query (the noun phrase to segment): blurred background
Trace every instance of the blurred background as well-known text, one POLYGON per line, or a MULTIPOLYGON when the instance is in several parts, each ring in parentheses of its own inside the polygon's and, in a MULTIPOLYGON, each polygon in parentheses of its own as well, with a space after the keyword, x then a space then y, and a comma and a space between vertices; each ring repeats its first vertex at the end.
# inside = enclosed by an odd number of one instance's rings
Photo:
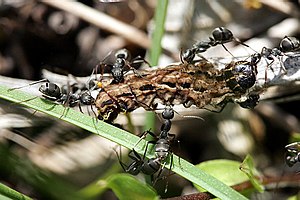
MULTIPOLYGON (((133 57, 140 56, 144 57, 150 47, 150 36, 154 28, 153 18, 157 1, 143 0, 113 1, 87 0, 78 2, 134 28, 134 32, 128 33, 126 28, 103 19, 95 19, 102 23, 96 24, 77 15, 80 10, 72 9, 68 13, 59 3, 55 6, 47 2, 31 0, 0 0, 0 83, 12 87, 18 83, 27 84, 34 80, 40 80, 45 77, 65 85, 58 74, 89 77, 94 67, 105 58, 105 62, 113 63, 113 52, 122 48, 127 48, 133 57)), ((113 173, 123 172, 115 154, 112 150, 116 144, 59 120, 44 115, 0 99, 0 182, 36 199, 73 199, 71 194, 113 173)), ((194 108, 188 110, 180 106, 174 108, 181 115, 175 114, 171 131, 180 142, 180 148, 175 146, 173 152, 194 164, 213 159, 228 159, 242 161, 247 154, 252 154, 257 168, 265 177, 276 177, 263 194, 253 193, 251 199, 274 199, 274 195, 280 200, 299 193, 300 183, 292 179, 300 169, 300 163, 290 168, 285 163, 285 145, 295 141, 300 141, 299 106, 299 99, 287 100, 299 93, 300 87, 294 86, 276 87, 263 93, 259 105, 253 110, 242 109, 237 105, 229 104, 220 114, 194 108), (285 185, 276 184, 282 177, 285 177, 285 185), (204 121, 191 117, 182 116, 201 116, 204 121)), ((236 37, 260 53, 262 47, 277 48, 284 35, 300 38, 300 1, 262 1, 256 0, 234 1, 225 1, 169 0, 164 36, 162 42, 163 53, 158 66, 164 66, 179 61, 180 50, 191 47, 195 42, 208 39, 213 29, 220 26, 228 27, 236 37)), ((168 191, 164 194, 165 182, 161 180, 155 187, 162 198, 179 196, 197 192, 191 183, 180 177, 175 175, 168 177, 168 191)), ((135 134, 142 133, 145 122, 145 110, 139 109, 131 114, 135 128, 135 134)), ((233 42, 225 45, 234 56, 249 56, 253 51, 233 42)), ((203 56, 213 59, 232 56, 220 46, 208 50, 203 56)), ((93 199, 112 199, 116 198, 112 191, 100 191, 93 199)), ((127 118, 121 115, 115 122, 127 129, 127 118)), ((160 122, 157 118, 157 131, 160 127, 160 122)), ((30 87, 39 95, 37 88, 30 87)))

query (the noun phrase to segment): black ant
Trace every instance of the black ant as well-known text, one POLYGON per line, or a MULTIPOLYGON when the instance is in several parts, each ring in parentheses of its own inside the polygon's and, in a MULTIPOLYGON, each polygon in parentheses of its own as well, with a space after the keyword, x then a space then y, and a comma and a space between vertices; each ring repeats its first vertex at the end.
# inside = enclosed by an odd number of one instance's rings
MULTIPOLYGON (((95 100, 91 95, 87 89, 86 86, 81 85, 76 83, 70 86, 65 85, 60 88, 57 84, 53 83, 46 79, 36 81, 29 84, 29 85, 33 85, 38 83, 45 82, 45 83, 40 86, 39 90, 42 94, 42 96, 49 100, 71 107, 79 106, 80 111, 83 113, 82 108, 81 110, 81 105, 90 105, 92 106, 94 104, 95 100)), ((11 90, 20 89, 28 86, 20 86, 22 87, 18 87, 10 89, 11 90)))
POLYGON ((261 55, 269 60, 271 60, 271 65, 274 61, 274 58, 279 56, 283 56, 285 54, 283 53, 294 52, 300 50, 300 42, 297 38, 293 37, 285 36, 281 41, 278 49, 276 47, 272 49, 265 47, 264 46, 261 52, 261 55))
POLYGON ((121 161, 121 157, 117 152, 117 156, 120 164, 123 169, 126 173, 131 173, 129 174, 135 175, 139 174, 141 172, 147 175, 153 175, 160 170, 161 166, 161 161, 157 158, 146 159, 145 157, 146 151, 142 157, 133 149, 128 153, 128 157, 132 159, 132 162, 128 165, 127 165, 121 161))
POLYGON ((115 61, 113 64, 109 64, 102 62, 96 66, 94 71, 98 69, 96 68, 100 68, 101 72, 102 76, 103 75, 104 67, 108 67, 110 68, 110 72, 113 78, 112 82, 110 83, 120 83, 124 81, 124 75, 130 70, 131 70, 135 71, 133 72, 138 74, 136 70, 133 66, 133 65, 141 63, 145 63, 149 66, 151 65, 145 60, 139 56, 131 60, 130 58, 131 58, 130 52, 126 49, 119 49, 115 54, 115 61))
MULTIPOLYGON (((263 48, 260 54, 261 56, 262 57, 267 58, 265 59, 272 61, 266 66, 265 75, 265 80, 267 80, 267 67, 269 67, 270 65, 271 70, 274 71, 271 67, 271 65, 272 65, 275 60, 275 58, 281 57, 285 55, 285 53, 292 52, 300 50, 300 41, 297 39, 298 38, 285 36, 281 41, 278 49, 276 47, 272 49, 271 48, 263 47, 263 48)), ((286 70, 282 64, 282 60, 280 60, 280 65, 284 72, 286 72, 286 70)))
MULTIPOLYGON (((183 64, 185 60, 187 63, 191 63, 196 55, 202 53, 206 51, 213 46, 222 45, 223 48, 234 57, 230 52, 225 46, 224 44, 230 42, 235 41, 242 45, 247 47, 253 50, 254 51, 251 47, 244 43, 239 40, 238 38, 234 37, 232 32, 228 29, 224 27, 216 27, 212 32, 212 36, 209 37, 209 41, 199 41, 198 43, 194 44, 192 48, 186 50, 182 53, 181 58, 183 64)), ((204 58, 201 56, 200 56, 200 57, 204 58)))
POLYGON ((49 100, 56 101, 59 103, 64 103, 66 99, 67 99, 65 95, 66 93, 62 92, 65 90, 61 90, 61 88, 56 84, 51 82, 47 79, 41 79, 43 80, 36 81, 29 84, 25 86, 17 87, 9 89, 9 91, 17 89, 20 89, 28 86, 33 85, 44 82, 46 82, 46 83, 41 85, 38 90, 42 93, 42 96, 49 100))
POLYGON ((248 61, 239 61, 230 63, 225 69, 224 72, 223 77, 224 75, 225 80, 230 88, 235 91, 237 90, 244 91, 248 89, 254 85, 256 81, 257 69, 257 65, 261 58, 260 54, 256 53, 251 56, 251 58, 250 62, 248 61))
MULTIPOLYGON (((174 116, 174 111, 168 107, 163 112, 162 116, 165 121, 161 128, 161 132, 159 136, 157 136, 152 132, 148 130, 142 133, 142 137, 144 137, 148 134, 157 139, 153 141, 148 141, 143 156, 140 156, 134 149, 130 151, 128 155, 133 161, 128 165, 124 164, 121 159, 117 152, 117 155, 120 163, 124 171, 133 175, 136 175, 141 172, 147 175, 151 175, 152 182, 153 180, 154 173, 158 173, 157 178, 153 183, 154 184, 160 176, 162 172, 163 166, 163 162, 166 160, 170 153, 170 148, 171 150, 170 144, 174 139, 175 135, 168 133, 171 128, 171 120, 174 116), (148 144, 154 144, 155 157, 150 159, 146 159, 146 155, 148 148, 148 144)), ((173 160, 173 156, 171 156, 170 167, 170 171, 172 166, 173 160)))
POLYGON ((289 167, 291 167, 298 162, 300 163, 300 142, 296 142, 289 144, 285 146, 285 148, 287 152, 286 158, 286 162, 289 167))

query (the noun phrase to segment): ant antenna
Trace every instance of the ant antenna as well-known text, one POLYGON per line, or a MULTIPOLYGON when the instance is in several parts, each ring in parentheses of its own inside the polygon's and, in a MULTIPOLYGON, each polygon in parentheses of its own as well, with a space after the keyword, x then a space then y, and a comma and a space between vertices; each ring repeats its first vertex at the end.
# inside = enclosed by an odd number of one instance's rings
MULTIPOLYGON (((175 113, 182 118, 191 118, 200 120, 205 121, 202 117, 198 116, 190 115, 183 115, 178 112, 168 103, 165 107, 164 109, 163 107, 162 117, 162 118, 167 119, 172 119, 174 117, 174 113, 175 113), (173 112, 173 114, 170 113, 173 112), (169 115, 171 116, 168 116, 169 115)), ((162 109, 156 109, 158 110, 162 110, 162 109)), ((159 117, 161 121, 161 117, 159 117)))
POLYGON ((43 79, 41 80, 35 81, 23 86, 11 88, 7 90, 9 91, 13 91, 14 90, 23 88, 33 85, 44 82, 49 82, 49 80, 47 79, 43 79))

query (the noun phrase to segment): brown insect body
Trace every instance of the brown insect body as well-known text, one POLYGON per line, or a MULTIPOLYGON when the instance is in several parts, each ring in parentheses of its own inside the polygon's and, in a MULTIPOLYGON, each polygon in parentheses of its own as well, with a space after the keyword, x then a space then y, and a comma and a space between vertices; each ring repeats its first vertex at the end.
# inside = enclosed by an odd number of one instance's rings
POLYGON ((154 110, 158 102, 165 104, 182 104, 187 107, 194 105, 200 108, 205 108, 214 111, 220 111, 226 104, 234 98, 238 98, 247 91, 244 88, 240 89, 238 80, 245 76, 242 72, 235 69, 236 64, 242 64, 246 66, 252 64, 246 61, 229 63, 223 70, 216 69, 211 63, 206 60, 202 60, 194 64, 185 64, 171 65, 165 68, 146 71, 139 71, 139 76, 133 73, 125 76, 123 83, 105 85, 99 93, 97 97, 96 104, 100 116, 105 120, 110 121, 121 112, 130 112, 142 106, 145 110, 154 110))

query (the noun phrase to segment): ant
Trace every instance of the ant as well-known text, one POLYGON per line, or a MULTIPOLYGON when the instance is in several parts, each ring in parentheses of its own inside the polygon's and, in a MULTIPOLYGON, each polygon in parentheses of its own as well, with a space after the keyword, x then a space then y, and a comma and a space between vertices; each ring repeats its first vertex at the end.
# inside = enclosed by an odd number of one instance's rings
MULTIPOLYGON (((267 67, 272 65, 275 60, 275 58, 277 58, 280 56, 284 56, 286 54, 284 53, 293 52, 300 50, 300 42, 297 38, 293 37, 285 36, 281 41, 278 49, 276 47, 272 49, 271 48, 263 47, 261 53, 260 52, 261 57, 263 57, 271 61, 266 67, 265 74, 265 80, 267 80, 267 67)), ((282 64, 282 57, 281 57, 280 61, 281 69, 286 72, 286 70, 282 64)), ((274 71, 272 68, 270 69, 273 71, 274 71)))
MULTIPOLYGON (((138 74, 136 70, 132 65, 138 64, 141 63, 145 63, 149 66, 151 65, 144 59, 139 56, 131 60, 130 58, 131 58, 130 52, 126 49, 125 48, 117 51, 114 56, 115 56, 115 62, 112 64, 107 64, 103 62, 100 62, 100 64, 96 65, 94 71, 100 68, 101 72, 102 76, 103 75, 104 67, 108 67, 110 68, 110 72, 113 78, 112 82, 110 83, 115 84, 120 83, 124 81, 124 76, 129 70, 133 70, 135 72, 134 73, 138 74)), ((104 61, 106 59, 105 57, 104 61)))
MULTIPOLYGON (((86 86, 81 85, 76 83, 70 86, 65 85, 60 88, 57 84, 53 83, 46 79, 41 79, 43 80, 36 81, 29 84, 29 85, 33 85, 38 83, 45 82, 45 83, 40 86, 39 90, 42 94, 42 96, 49 100, 71 107, 79 106, 80 111, 83 113, 82 108, 81 110, 81 105, 90 105, 92 106, 94 104, 95 100, 91 95, 87 89, 86 86)), ((20 89, 28 86, 20 86, 22 87, 18 87, 10 89, 11 90, 20 89)))
POLYGON ((194 44, 192 48, 186 50, 182 53, 181 58, 182 63, 187 62, 187 63, 191 63, 196 55, 202 53, 206 51, 210 48, 214 46, 220 45, 230 54, 234 57, 226 47, 224 44, 230 42, 234 41, 253 50, 254 51, 251 47, 244 43, 239 40, 238 38, 234 37, 233 33, 228 29, 224 27, 216 27, 212 32, 212 36, 209 37, 209 41, 199 41, 198 43, 194 44))
MULTIPOLYGON (((165 120, 165 121, 161 127, 161 132, 159 136, 157 136, 152 132, 148 130, 142 133, 141 137, 145 137, 148 134, 157 139, 154 141, 148 141, 143 156, 141 156, 133 149, 129 152, 128 156, 133 160, 129 165, 124 164, 121 160, 121 158, 117 152, 118 159, 124 171, 133 175, 137 175, 141 172, 147 175, 151 175, 152 182, 153 180, 154 173, 158 173, 156 177, 159 178, 162 172, 163 167, 163 163, 167 158, 169 156, 171 147, 170 144, 174 139, 175 135, 168 133, 171 128, 171 120, 174 116, 174 112, 172 108, 168 107, 163 111, 162 116, 165 120), (146 155, 149 144, 154 144, 155 157, 150 159, 146 159, 146 155)), ((170 162, 170 169, 171 171, 173 160, 173 155, 170 162)), ((152 183, 155 184, 157 179, 152 183)))
POLYGON ((250 62, 248 61, 241 61, 233 62, 226 66, 223 76, 224 76, 225 80, 230 88, 235 91, 237 90, 244 91, 248 89, 254 85, 256 81, 257 68, 257 64, 258 64, 261 58, 260 54, 256 53, 251 56, 251 58, 250 62))
POLYGON ((119 162, 121 166, 126 173, 131 173, 129 174, 135 175, 139 174, 141 172, 147 175, 153 175, 157 172, 158 172, 161 167, 161 163, 159 159, 157 158, 145 159, 146 150, 142 157, 133 149, 128 153, 128 157, 132 159, 133 161, 128 165, 127 165, 121 161, 121 156, 116 152, 119 162))
POLYGON ((287 152, 286 158, 286 162, 289 167, 291 167, 298 162, 300 163, 300 142, 296 142, 289 144, 285 146, 285 148, 287 152))
POLYGON ((58 102, 59 103, 65 103, 65 102, 67 98, 64 92, 62 91, 66 91, 62 89, 56 84, 51 82, 47 79, 41 79, 43 80, 36 81, 29 84, 25 86, 22 86, 9 89, 9 91, 17 89, 20 89, 29 86, 37 84, 42 82, 46 82, 46 83, 41 85, 38 90, 43 94, 41 95, 47 99, 58 102))
POLYGON ((265 47, 263 47, 261 54, 263 56, 269 60, 273 60, 271 62, 271 65, 274 61, 274 57, 282 56, 285 54, 283 53, 294 52, 300 50, 300 42, 297 38, 293 37, 285 36, 281 41, 278 49, 276 47, 272 49, 265 47))
POLYGON ((274 62, 274 58, 276 57, 286 55, 283 53, 294 52, 300 50, 300 42, 297 38, 293 37, 285 36, 281 41, 278 49, 276 47, 272 49, 265 47, 264 46, 260 55, 272 61, 271 62, 269 65, 270 65, 274 62))

